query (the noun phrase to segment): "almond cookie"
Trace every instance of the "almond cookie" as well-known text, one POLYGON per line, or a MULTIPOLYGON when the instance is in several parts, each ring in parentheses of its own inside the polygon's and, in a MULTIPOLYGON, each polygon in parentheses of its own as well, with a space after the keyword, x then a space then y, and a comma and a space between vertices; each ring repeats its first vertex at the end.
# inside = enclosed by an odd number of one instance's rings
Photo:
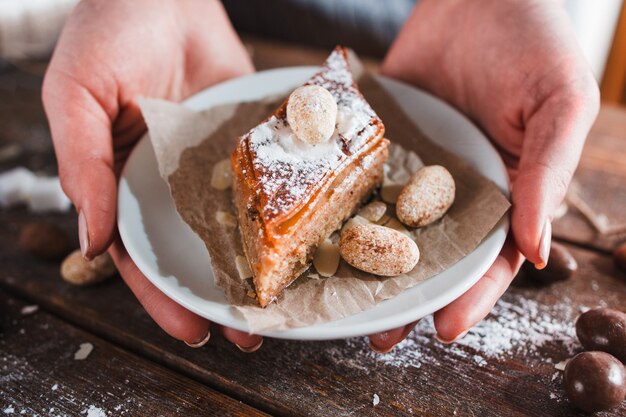
POLYGON ((363 224, 348 229, 342 234, 339 245, 342 258, 348 263, 354 267, 365 272, 383 276, 397 276, 411 271, 419 261, 420 253, 416 243, 409 237, 398 231, 382 226, 374 224, 363 224))
POLYGON ((396 213, 399 220, 406 225, 413 227, 420 227, 428 225, 441 218, 453 204, 455 195, 455 183, 453 178, 445 167, 434 165, 421 168, 415 172, 399 194, 396 204, 396 213))

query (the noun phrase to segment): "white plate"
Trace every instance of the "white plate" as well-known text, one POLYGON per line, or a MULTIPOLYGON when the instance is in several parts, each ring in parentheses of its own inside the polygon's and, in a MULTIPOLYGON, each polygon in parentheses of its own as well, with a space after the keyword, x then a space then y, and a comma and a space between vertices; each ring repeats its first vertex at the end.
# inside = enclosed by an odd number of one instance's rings
MULTIPOLYGON (((159 176, 151 143, 145 136, 134 149, 123 171, 119 186, 118 211, 118 224, 121 237, 131 257, 148 279, 167 295, 188 309, 214 322, 240 330, 247 331, 246 323, 238 312, 229 305, 222 291, 215 286, 211 271, 209 256, 203 243, 179 217, 165 182, 159 176)), ((331 323, 281 331, 261 332, 264 336, 288 339, 321 340, 360 336, 399 327, 438 310, 463 294, 483 275, 495 259, 504 243, 508 228, 508 218, 506 216, 473 252, 445 271, 364 312, 331 323)), ((430 138, 442 146, 467 160, 481 173, 492 180, 508 195, 508 180, 504 164, 488 140, 469 120, 437 98, 400 82, 382 77, 377 78, 405 109, 411 109, 410 116, 430 138)), ((184 104, 194 110, 203 110, 215 105, 257 99, 273 94, 287 92, 304 82, 317 71, 318 67, 297 67, 266 71, 228 81, 205 90, 188 99, 184 104)))

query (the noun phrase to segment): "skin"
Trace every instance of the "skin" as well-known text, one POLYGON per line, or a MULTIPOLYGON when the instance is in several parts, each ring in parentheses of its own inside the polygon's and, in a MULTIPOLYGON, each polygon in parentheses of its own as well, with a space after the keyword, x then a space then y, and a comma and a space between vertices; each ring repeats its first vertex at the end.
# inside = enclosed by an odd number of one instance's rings
MULTIPOLYGON (((580 51, 561 2, 549 0, 471 0, 423 0, 415 9, 388 53, 381 70, 383 74, 414 84, 444 99, 470 117, 492 140, 507 165, 512 185, 511 234, 497 259, 481 280, 462 296, 435 314, 434 321, 438 338, 445 342, 453 341, 485 317, 515 277, 525 257, 540 268, 546 264, 548 253, 540 254, 541 241, 549 245, 552 215, 563 199, 579 160, 586 137, 599 109, 599 93, 597 84, 580 51)), ((394 329, 391 335, 371 335, 370 342, 377 350, 384 350, 402 340, 406 329, 394 329)))
MULTIPOLYGON (((550 217, 564 196, 581 153, 584 140, 599 108, 598 88, 575 42, 560 4, 549 0, 525 1, 503 0, 423 0, 415 9, 387 55, 380 72, 429 90, 464 112, 490 136, 506 162, 513 184, 512 234, 487 274, 464 295, 434 314, 438 338, 450 342, 486 316, 513 279, 525 257, 541 267, 548 255, 540 250, 541 242, 550 242, 550 217)), ((79 236, 84 256, 90 258, 109 249, 124 280, 157 324, 173 337, 193 344, 205 338, 212 325, 206 320, 186 310, 157 290, 138 270, 123 247, 116 232, 116 177, 128 154, 145 129, 136 101, 141 95, 178 101, 214 83, 255 71, 249 57, 232 28, 220 3, 213 0, 183 0, 161 3, 155 8, 151 0, 97 2, 88 0, 80 3, 66 24, 44 80, 43 97, 58 160, 61 184, 79 212, 79 236)), ((375 351, 388 351, 411 332, 415 323, 370 336, 370 344, 375 351)), ((248 352, 258 348, 263 338, 215 325, 212 329, 248 352)))

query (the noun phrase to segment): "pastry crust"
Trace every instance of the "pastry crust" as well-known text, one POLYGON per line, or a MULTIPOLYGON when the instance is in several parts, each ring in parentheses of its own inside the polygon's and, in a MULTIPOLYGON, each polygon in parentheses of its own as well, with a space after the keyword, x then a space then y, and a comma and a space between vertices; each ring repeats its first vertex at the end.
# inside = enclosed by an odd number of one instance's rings
POLYGON ((260 305, 265 307, 310 266, 316 247, 357 210, 361 203, 383 180, 383 166, 388 154, 388 140, 383 138, 384 126, 358 90, 352 79, 347 62, 347 50, 337 47, 320 71, 307 84, 320 85, 327 89, 337 100, 339 112, 337 129, 328 145, 285 152, 283 140, 291 134, 285 112, 286 102, 269 118, 240 138, 231 158, 233 177, 233 193, 244 250, 252 270, 256 292, 260 305))

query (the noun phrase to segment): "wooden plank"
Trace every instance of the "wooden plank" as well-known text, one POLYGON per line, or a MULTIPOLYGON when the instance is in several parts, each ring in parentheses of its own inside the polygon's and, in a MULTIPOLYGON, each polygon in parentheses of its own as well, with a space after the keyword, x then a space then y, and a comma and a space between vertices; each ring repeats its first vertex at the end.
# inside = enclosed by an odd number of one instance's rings
POLYGON ((261 416, 265 414, 178 374, 116 347, 105 341, 70 325, 41 310, 30 312, 23 310, 28 305, 0 291, 0 413, 7 416, 20 415, 62 416, 88 414, 88 416, 123 415, 169 416, 173 415, 240 416, 261 416), (76 360, 75 356, 83 344, 90 344, 93 349, 84 360, 76 360))
POLYGON ((622 8, 615 32, 611 49, 607 61, 606 66, 601 84, 601 95, 603 101, 611 103, 619 103, 626 104, 626 3, 623 3, 622 8))
MULTIPOLYGON (((623 208, 626 204, 626 192, 623 185, 626 180, 626 109, 621 107, 604 105, 590 133, 574 178, 576 182, 583 186, 587 200, 593 204, 600 201, 609 217, 620 217, 625 220, 623 208)), ((626 240, 626 231, 607 235, 600 234, 579 211, 572 207, 564 217, 554 222, 553 227, 554 235, 558 238, 607 252, 611 252, 616 246, 626 240)))
MULTIPOLYGON (((256 69, 260 71, 268 69, 281 67, 310 65, 317 66, 321 65, 329 55, 330 51, 272 40, 271 41, 243 35, 242 39, 252 58, 256 69)), ((365 57, 360 57, 366 69, 373 72, 377 72, 380 62, 374 59, 365 57)))
MULTIPOLYGON (((461 414, 505 415, 577 415, 564 398, 554 364, 570 356, 578 347, 571 335, 573 320, 580 306, 593 307, 600 305, 620 306, 626 297, 626 285, 608 257, 589 251, 572 249, 582 268, 574 280, 547 288, 532 288, 523 279, 509 291, 491 319, 465 342, 448 347, 433 339, 433 331, 427 320, 396 352, 380 356, 371 352, 364 338, 324 342, 298 342, 267 340, 259 352, 248 356, 217 336, 203 349, 194 350, 168 337, 155 326, 120 280, 116 279, 91 288, 76 288, 63 283, 58 276, 58 265, 37 261, 23 254, 13 244, 18 227, 31 217, 20 210, 0 213, 0 264, 5 265, 0 274, 0 286, 29 299, 69 321, 136 353, 151 359, 267 412, 280 415, 448 415, 456 411, 461 414), (550 319, 549 323, 533 328, 532 321, 550 319), (531 327, 517 329, 511 323, 517 320, 531 327), (374 393, 380 397, 380 404, 373 406, 374 393), (537 347, 532 344, 540 340, 548 341, 537 347), (499 340, 498 334, 504 334, 505 340, 499 340)), ((62 227, 73 228, 74 219, 59 219, 62 227)), ((626 411, 625 406, 607 415, 618 415, 626 411)))

